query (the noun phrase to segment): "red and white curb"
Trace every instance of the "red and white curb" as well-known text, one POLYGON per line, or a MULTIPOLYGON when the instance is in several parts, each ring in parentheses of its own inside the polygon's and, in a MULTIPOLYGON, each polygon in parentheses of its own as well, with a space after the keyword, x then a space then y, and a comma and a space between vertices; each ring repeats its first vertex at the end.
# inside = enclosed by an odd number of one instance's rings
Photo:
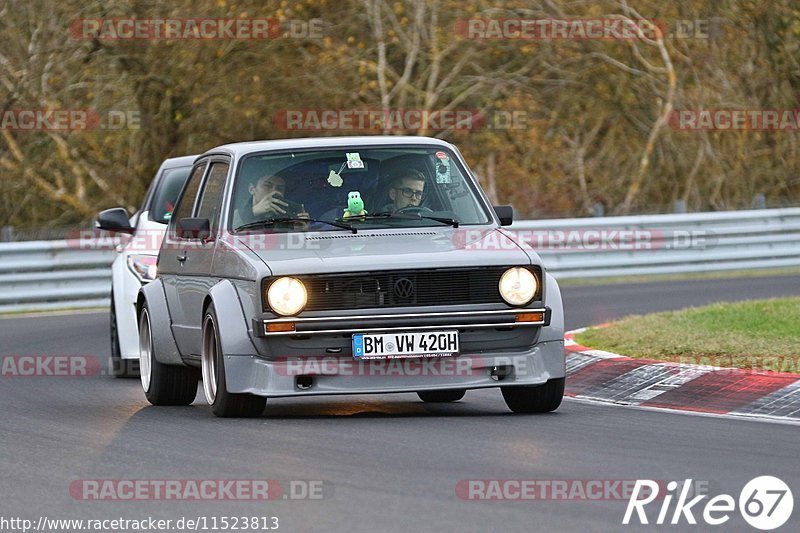
POLYGON ((586 328, 565 333, 565 341, 567 372, 566 395, 576 398, 648 408, 665 409, 707 414, 762 418, 787 422, 800 422, 800 374, 795 374, 727 368, 632 358, 579 345, 573 338, 586 328))

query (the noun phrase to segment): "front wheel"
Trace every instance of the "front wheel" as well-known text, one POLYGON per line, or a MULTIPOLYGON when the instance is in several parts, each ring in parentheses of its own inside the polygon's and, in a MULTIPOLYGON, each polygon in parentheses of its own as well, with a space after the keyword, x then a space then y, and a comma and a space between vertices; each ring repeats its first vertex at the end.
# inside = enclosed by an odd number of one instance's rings
POLYGON ((166 365, 159 362, 154 352, 158 349, 153 341, 151 319, 146 302, 140 312, 139 328, 140 366, 140 376, 143 389, 148 400, 151 404, 160 406, 175 405, 190 405, 194 400, 197 394, 198 374, 195 369, 183 366, 166 365))
POLYGON ((203 325, 203 336, 201 360, 203 387, 206 399, 211 407, 214 414, 219 417, 256 417, 262 413, 266 404, 266 398, 248 394, 232 394, 227 391, 224 366, 224 360, 219 335, 217 316, 213 304, 210 304, 205 314, 203 325))
POLYGON ((503 397, 510 410, 516 413, 544 413, 553 411, 559 407, 563 398, 565 385, 565 378, 560 378, 556 379, 552 379, 541 385, 501 387, 503 397))
POLYGON ((430 403, 439 403, 454 402, 463 398, 466 392, 466 389, 452 389, 450 390, 424 391, 417 392, 418 396, 423 402, 430 403))

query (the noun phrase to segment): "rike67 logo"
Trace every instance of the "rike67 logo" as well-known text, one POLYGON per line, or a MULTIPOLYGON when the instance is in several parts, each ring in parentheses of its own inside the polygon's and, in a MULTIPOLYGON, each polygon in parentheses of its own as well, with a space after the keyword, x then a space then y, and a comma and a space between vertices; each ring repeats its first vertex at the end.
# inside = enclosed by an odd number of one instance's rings
MULTIPOLYGON (((696 514, 708 525, 717 526, 722 525, 729 521, 737 506, 737 502, 732 495, 724 494, 717 495, 704 502, 708 495, 704 493, 690 498, 692 479, 688 479, 681 485, 673 480, 666 485, 666 492, 661 491, 663 484, 652 480, 637 480, 629 500, 622 523, 627 525, 632 523, 646 525, 651 523, 659 525, 698 524, 696 514), (652 514, 648 517, 645 507, 656 501, 660 502, 657 518, 652 522, 652 514)), ((740 492, 738 499, 738 509, 744 520, 751 526, 760 530, 772 530, 782 526, 789 520, 793 509, 793 495, 787 484, 777 477, 769 476, 759 476, 749 481, 740 492)))

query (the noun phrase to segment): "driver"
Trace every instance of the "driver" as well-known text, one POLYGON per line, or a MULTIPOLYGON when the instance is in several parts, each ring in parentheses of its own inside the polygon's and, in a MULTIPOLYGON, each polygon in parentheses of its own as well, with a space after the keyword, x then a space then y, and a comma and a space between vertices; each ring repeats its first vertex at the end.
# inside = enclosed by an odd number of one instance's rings
POLYGON ((388 205, 386 210, 398 211, 405 208, 412 207, 418 207, 423 199, 425 186, 425 178, 423 174, 416 169, 410 168, 402 171, 393 179, 389 194, 392 204, 388 205))

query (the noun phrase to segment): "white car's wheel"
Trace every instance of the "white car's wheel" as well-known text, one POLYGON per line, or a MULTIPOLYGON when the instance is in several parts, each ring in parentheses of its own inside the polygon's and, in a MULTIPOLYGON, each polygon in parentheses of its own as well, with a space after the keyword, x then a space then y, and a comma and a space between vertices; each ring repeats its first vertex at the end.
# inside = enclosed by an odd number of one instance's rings
POLYGON ((159 362, 155 354, 156 347, 152 335, 152 326, 149 311, 145 302, 140 312, 139 323, 140 372, 142 387, 149 402, 155 405, 190 405, 194 400, 197 394, 198 374, 196 369, 183 366, 166 365, 159 362))
POLYGON ((203 322, 203 335, 201 363, 204 393, 213 413, 220 417, 252 417, 259 416, 264 410, 266 403, 266 398, 248 394, 233 394, 228 392, 225 379, 224 360, 219 337, 219 333, 214 305, 210 304, 206 311, 203 322))

